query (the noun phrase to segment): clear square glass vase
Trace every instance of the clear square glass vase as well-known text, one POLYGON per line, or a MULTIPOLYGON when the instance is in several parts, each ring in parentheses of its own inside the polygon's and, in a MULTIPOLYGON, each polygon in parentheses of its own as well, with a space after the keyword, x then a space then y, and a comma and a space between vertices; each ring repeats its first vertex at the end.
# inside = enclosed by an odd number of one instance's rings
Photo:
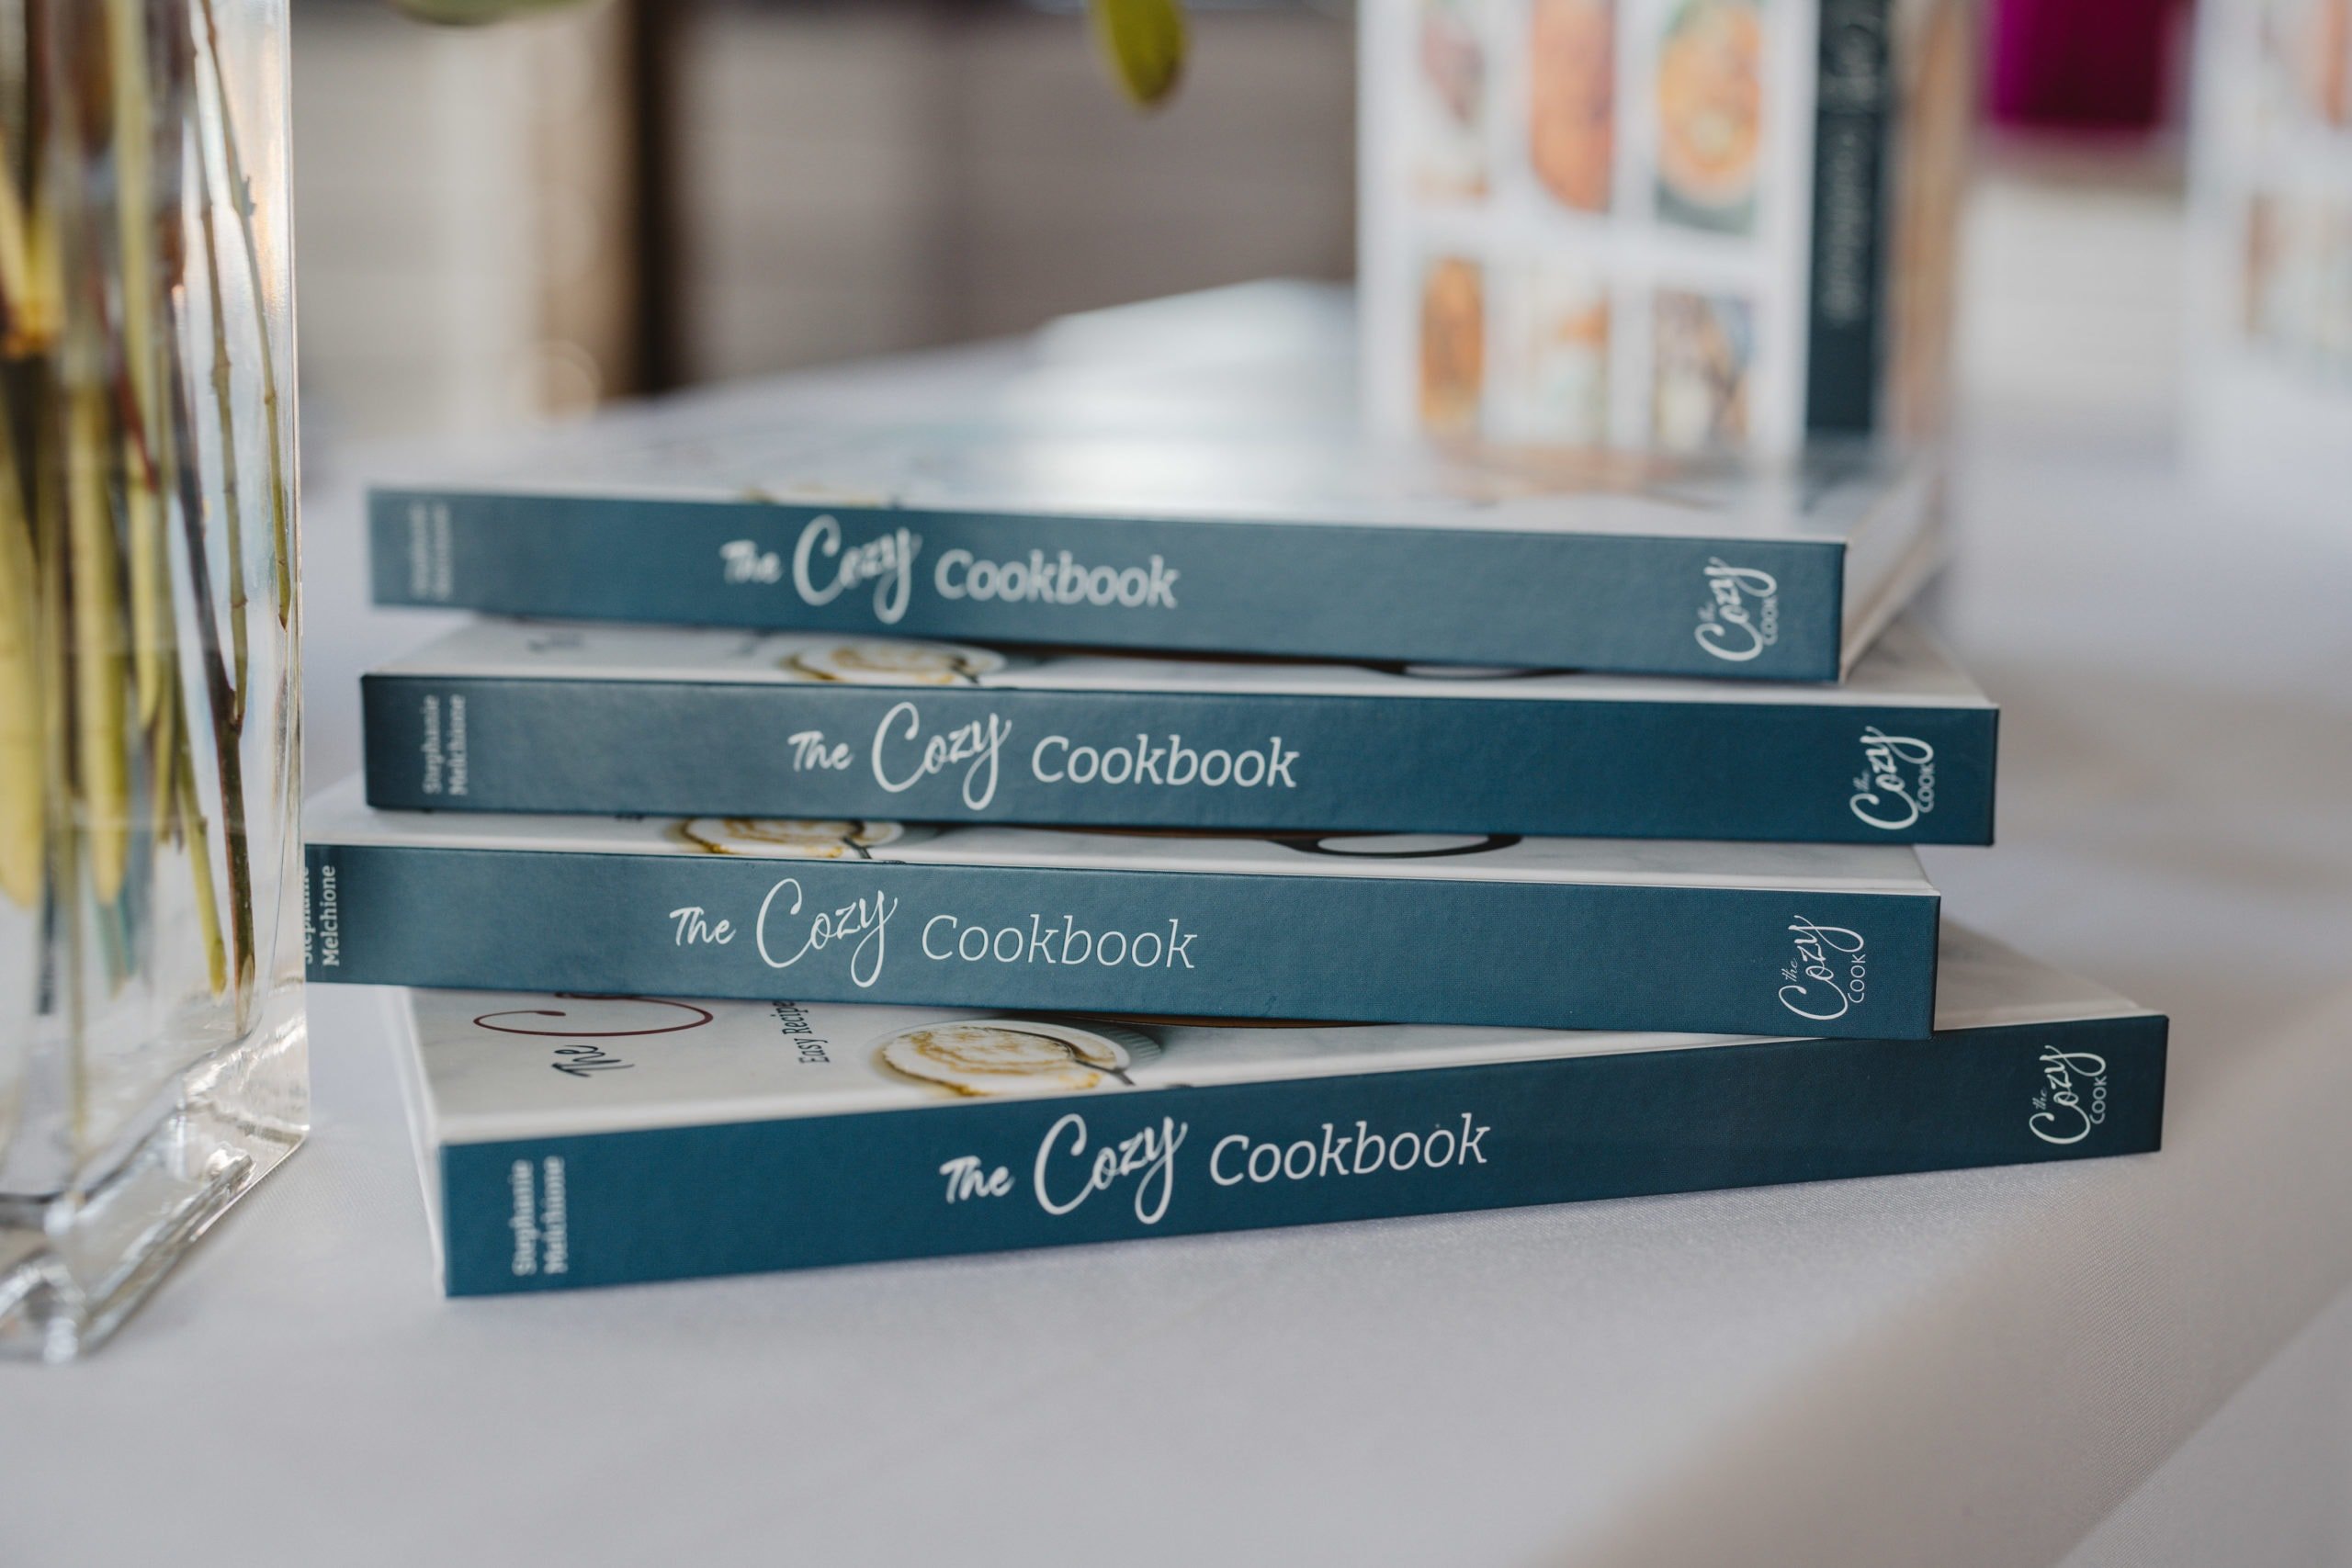
POLYGON ((300 951, 299 626, 285 0, 0 0, 0 1351, 64 1360, 102 1342, 206 1228, 300 1143, 308 1126, 308 1082, 300 951))

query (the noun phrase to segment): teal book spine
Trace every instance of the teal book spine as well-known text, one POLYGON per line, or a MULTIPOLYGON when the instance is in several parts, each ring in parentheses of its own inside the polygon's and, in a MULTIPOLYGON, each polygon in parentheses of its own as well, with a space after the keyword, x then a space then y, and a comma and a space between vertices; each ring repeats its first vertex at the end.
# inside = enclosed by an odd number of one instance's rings
POLYGON ((544 618, 626 621, 1031 645, 1524 666, 1763 681, 1835 682, 1846 648, 1848 547, 1839 539, 1736 537, 811 505, 763 501, 386 489, 369 495, 371 569, 375 602, 544 618))
POLYGON ((1894 125, 1894 46, 1890 0, 1822 0, 1819 14, 1817 94, 1813 179, 1813 253, 1808 281, 1807 429, 1818 434, 1858 436, 1884 427, 1890 227, 1894 205, 1889 169, 1889 140, 1894 125))
POLYGON ((1261 873, 600 852, 314 840, 307 847, 311 979, 367 984, 760 999, 787 988, 803 999, 1232 1018, 1520 1025, 1532 1027, 1923 1038, 1932 1031, 1939 900, 1929 891, 1553 880, 1320 871, 1303 854, 1299 869, 1261 873))
POLYGON ((822 683, 386 673, 366 677, 363 692, 368 800, 379 808, 609 814, 818 817, 1241 830, 1462 832, 1823 843, 1989 843, 1993 836, 1998 711, 1988 705, 1616 700, 962 687, 892 688, 822 683))
POLYGON ((1792 1040, 1079 1097, 986 1100, 949 1107, 441 1145, 436 1157, 446 1291, 454 1295, 490 1294, 2110 1156, 2155 1150, 2161 1141, 2167 1023, 2146 1016, 1948 1032, 1931 1041, 1792 1040))

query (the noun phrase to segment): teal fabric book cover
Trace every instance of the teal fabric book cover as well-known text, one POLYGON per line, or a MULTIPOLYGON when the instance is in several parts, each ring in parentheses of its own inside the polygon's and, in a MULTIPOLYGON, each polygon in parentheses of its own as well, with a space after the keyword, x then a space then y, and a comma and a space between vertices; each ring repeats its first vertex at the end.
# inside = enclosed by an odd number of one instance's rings
POLYGON ((1928 1042, 1536 1032, 1468 1027, 1253 1027, 1136 1017, 498 992, 395 992, 414 1129, 447 1291, 458 1295, 525 1291, 2142 1152, 2161 1141, 2165 1020, 1961 929, 1947 928, 1937 1036, 1928 1042))
POLYGON ((1773 684, 1387 664, 1375 666, 1147 658, 799 634, 502 621, 477 622, 367 676, 364 686, 368 797, 394 808, 876 818, 1195 829, 1448 831, 1862 843, 1991 841, 1998 710, 1917 626, 1904 618, 1887 630, 1844 685, 1773 684))
POLYGON ((1939 899, 1908 847, 1517 838, 1511 835, 1124 833, 741 818, 630 818, 370 810, 348 785, 315 802, 307 816, 311 977, 357 983, 766 998, 1235 1017, 1761 1032, 1790 1029, 1857 1037, 1924 1037, 1930 1030, 1939 899))

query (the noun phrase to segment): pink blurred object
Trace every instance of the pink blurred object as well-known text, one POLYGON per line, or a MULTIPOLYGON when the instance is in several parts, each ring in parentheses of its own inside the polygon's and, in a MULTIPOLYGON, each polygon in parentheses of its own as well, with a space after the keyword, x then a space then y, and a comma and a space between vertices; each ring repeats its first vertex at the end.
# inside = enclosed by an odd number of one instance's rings
POLYGON ((2177 0, 1996 0, 1991 56, 1992 114, 2001 123, 2023 127, 2095 130, 2146 130, 2158 126, 2169 103, 2174 75, 2170 51, 2177 37, 2177 0))

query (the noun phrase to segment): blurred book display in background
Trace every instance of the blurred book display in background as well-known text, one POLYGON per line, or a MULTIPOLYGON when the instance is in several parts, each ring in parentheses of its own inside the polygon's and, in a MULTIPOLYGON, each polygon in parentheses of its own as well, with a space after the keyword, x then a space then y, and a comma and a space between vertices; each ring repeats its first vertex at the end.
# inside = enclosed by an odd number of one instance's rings
POLYGON ((1951 0, 1828 0, 1818 6, 1751 0, 1368 0, 1361 14, 1361 274, 1368 410, 1383 427, 1569 443, 1789 453, 1811 434, 1872 433, 1920 440, 1940 429, 1946 398, 1958 214, 1973 91, 1973 8, 1951 0))

